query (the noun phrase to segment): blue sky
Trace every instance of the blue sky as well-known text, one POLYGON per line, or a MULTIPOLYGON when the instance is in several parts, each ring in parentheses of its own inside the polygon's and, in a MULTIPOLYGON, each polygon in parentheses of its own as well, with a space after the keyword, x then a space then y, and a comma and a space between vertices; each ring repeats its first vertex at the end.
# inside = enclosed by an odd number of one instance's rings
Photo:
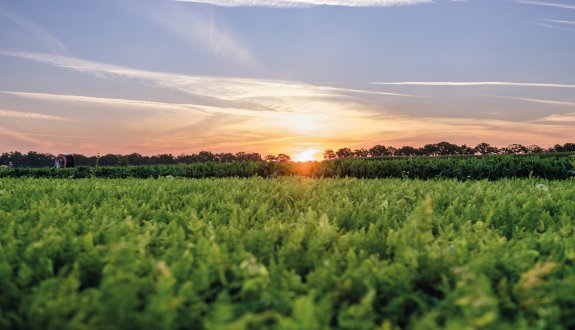
POLYGON ((285 152, 308 157, 329 148, 352 147, 419 145, 446 140, 457 143, 506 145, 512 143, 550 145, 574 141, 575 117, 575 0, 457 0, 303 0, 283 1, 261 0, 211 0, 189 1, 157 0, 51 0, 0 0, 0 149, 79 153, 138 152, 145 154, 197 152, 201 150, 230 151, 285 152))

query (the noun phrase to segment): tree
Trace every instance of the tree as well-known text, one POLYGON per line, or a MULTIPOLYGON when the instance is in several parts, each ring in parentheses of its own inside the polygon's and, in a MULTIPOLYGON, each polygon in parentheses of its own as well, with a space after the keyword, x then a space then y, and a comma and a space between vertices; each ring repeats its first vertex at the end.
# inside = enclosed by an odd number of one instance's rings
POLYGON ((567 152, 575 152, 575 143, 565 143, 563 146, 564 151, 567 152))
POLYGON ((118 160, 118 165, 121 166, 127 166, 129 164, 128 161, 128 157, 126 156, 120 156, 118 160))
POLYGON ((277 155, 276 160, 279 162, 289 162, 291 161, 291 157, 290 156, 286 154, 281 153, 277 155))
POLYGON ((528 152, 528 148, 520 144, 510 144, 510 145, 503 149, 506 154, 524 154, 528 152))
POLYGON ((397 148, 390 146, 388 147, 387 148, 387 155, 392 156, 398 155, 397 154, 397 148))
POLYGON ((359 148, 361 149, 355 149, 353 152, 353 156, 356 157, 360 158, 364 158, 368 157, 369 153, 369 151, 368 150, 364 148, 359 148))
POLYGON ((160 155, 155 155, 151 157, 151 160, 153 164, 173 164, 175 159, 174 158, 172 154, 158 154, 160 155))
POLYGON ((200 162, 208 162, 215 161, 215 156, 212 152, 208 151, 200 151, 197 156, 197 160, 200 162))
POLYGON ((472 147, 465 145, 467 144, 463 144, 460 148, 459 153, 461 155, 473 155, 474 153, 474 148, 470 148, 472 147))
POLYGON ((337 158, 337 156, 335 152, 331 149, 327 149, 324 153, 323 156, 325 160, 328 160, 337 158))
POLYGON ((265 156, 264 159, 265 160, 269 162, 273 162, 277 160, 276 156, 272 155, 273 154, 269 154, 265 156))
POLYGON ((420 148, 420 149, 423 155, 434 156, 440 155, 439 154, 439 149, 437 145, 435 144, 427 144, 420 148))
POLYGON ((528 147, 527 146, 528 152, 528 153, 532 154, 543 153, 544 151, 544 149, 536 145, 532 145, 528 147))
POLYGON ((126 156, 126 162, 130 164, 131 165, 144 165, 145 163, 143 160, 143 156, 137 153, 133 153, 126 156))
POLYGON ((499 152, 498 148, 494 147, 487 143, 479 143, 474 149, 473 147, 474 154, 486 155, 491 154, 495 154, 499 153, 499 152))
POLYGON ((419 154, 419 150, 413 147, 409 146, 404 146, 398 149, 397 150, 397 155, 402 156, 414 156, 419 154))
POLYGON ((389 155, 388 150, 389 149, 382 145, 377 145, 368 150, 371 157, 379 157, 387 155, 389 155))
POLYGON ((444 141, 443 141, 436 144, 437 149, 437 153, 440 155, 456 155, 460 153, 461 147, 455 144, 452 144, 448 142, 444 141))
POLYGON ((261 154, 257 153, 248 153, 247 156, 247 160, 254 161, 261 161, 262 159, 261 154))
POLYGON ((337 158, 349 158, 353 157, 353 153, 351 149, 349 148, 341 148, 336 151, 337 158))
POLYGON ((221 154, 217 154, 217 159, 219 162, 228 163, 236 160, 236 156, 234 154, 230 153, 219 153, 221 154))
POLYGON ((559 144, 557 144, 549 151, 556 152, 565 152, 565 150, 563 146, 559 144))

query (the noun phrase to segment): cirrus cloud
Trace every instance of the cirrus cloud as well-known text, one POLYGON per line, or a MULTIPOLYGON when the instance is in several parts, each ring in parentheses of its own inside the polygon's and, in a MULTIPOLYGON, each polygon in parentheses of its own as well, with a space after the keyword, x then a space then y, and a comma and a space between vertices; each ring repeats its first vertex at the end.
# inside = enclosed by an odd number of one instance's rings
POLYGON ((349 1, 341 0, 177 0, 175 1, 186 2, 207 4, 219 6, 234 7, 246 6, 257 7, 294 8, 302 8, 316 6, 334 6, 357 7, 384 7, 412 5, 428 3, 432 3, 432 0, 353 0, 349 1))

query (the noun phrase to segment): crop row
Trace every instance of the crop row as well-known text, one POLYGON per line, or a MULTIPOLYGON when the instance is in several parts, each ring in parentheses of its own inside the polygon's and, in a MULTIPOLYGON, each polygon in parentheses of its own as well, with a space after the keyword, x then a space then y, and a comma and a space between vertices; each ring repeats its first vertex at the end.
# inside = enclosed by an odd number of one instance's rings
POLYGON ((30 179, 0 179, 0 329, 375 329, 419 328, 570 329, 575 328, 575 181, 545 181, 537 179, 488 181, 315 179, 301 178, 200 179, 118 180, 86 179, 76 180, 30 179))
POLYGON ((257 176, 266 177, 293 176, 297 175, 315 177, 398 178, 426 179, 441 178, 454 178, 462 180, 473 179, 482 179, 495 180, 505 178, 522 178, 535 177, 549 179, 564 179, 575 177, 575 156, 561 157, 543 157, 538 156, 512 156, 456 157, 426 157, 391 159, 337 159, 328 161, 303 163, 259 162, 248 161, 225 163, 212 162, 183 165, 132 166, 112 167, 81 167, 66 169, 38 168, 24 168, 0 169, 0 177, 70 178, 87 178, 91 177, 106 178, 154 178, 166 176, 193 178, 216 177, 248 177, 257 176))

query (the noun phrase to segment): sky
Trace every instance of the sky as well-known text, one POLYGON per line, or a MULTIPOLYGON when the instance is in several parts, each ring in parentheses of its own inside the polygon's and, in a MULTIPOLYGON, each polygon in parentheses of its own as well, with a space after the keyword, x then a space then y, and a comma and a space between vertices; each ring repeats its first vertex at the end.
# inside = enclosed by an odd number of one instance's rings
POLYGON ((171 0, 0 0, 0 151, 30 151, 94 155, 98 153, 189 154, 204 150, 227 152, 287 153, 297 160, 320 158, 325 149, 372 147, 377 144, 418 146, 443 141, 474 146, 483 141, 500 147, 515 143, 545 146, 575 141, 575 0, 171 0))

